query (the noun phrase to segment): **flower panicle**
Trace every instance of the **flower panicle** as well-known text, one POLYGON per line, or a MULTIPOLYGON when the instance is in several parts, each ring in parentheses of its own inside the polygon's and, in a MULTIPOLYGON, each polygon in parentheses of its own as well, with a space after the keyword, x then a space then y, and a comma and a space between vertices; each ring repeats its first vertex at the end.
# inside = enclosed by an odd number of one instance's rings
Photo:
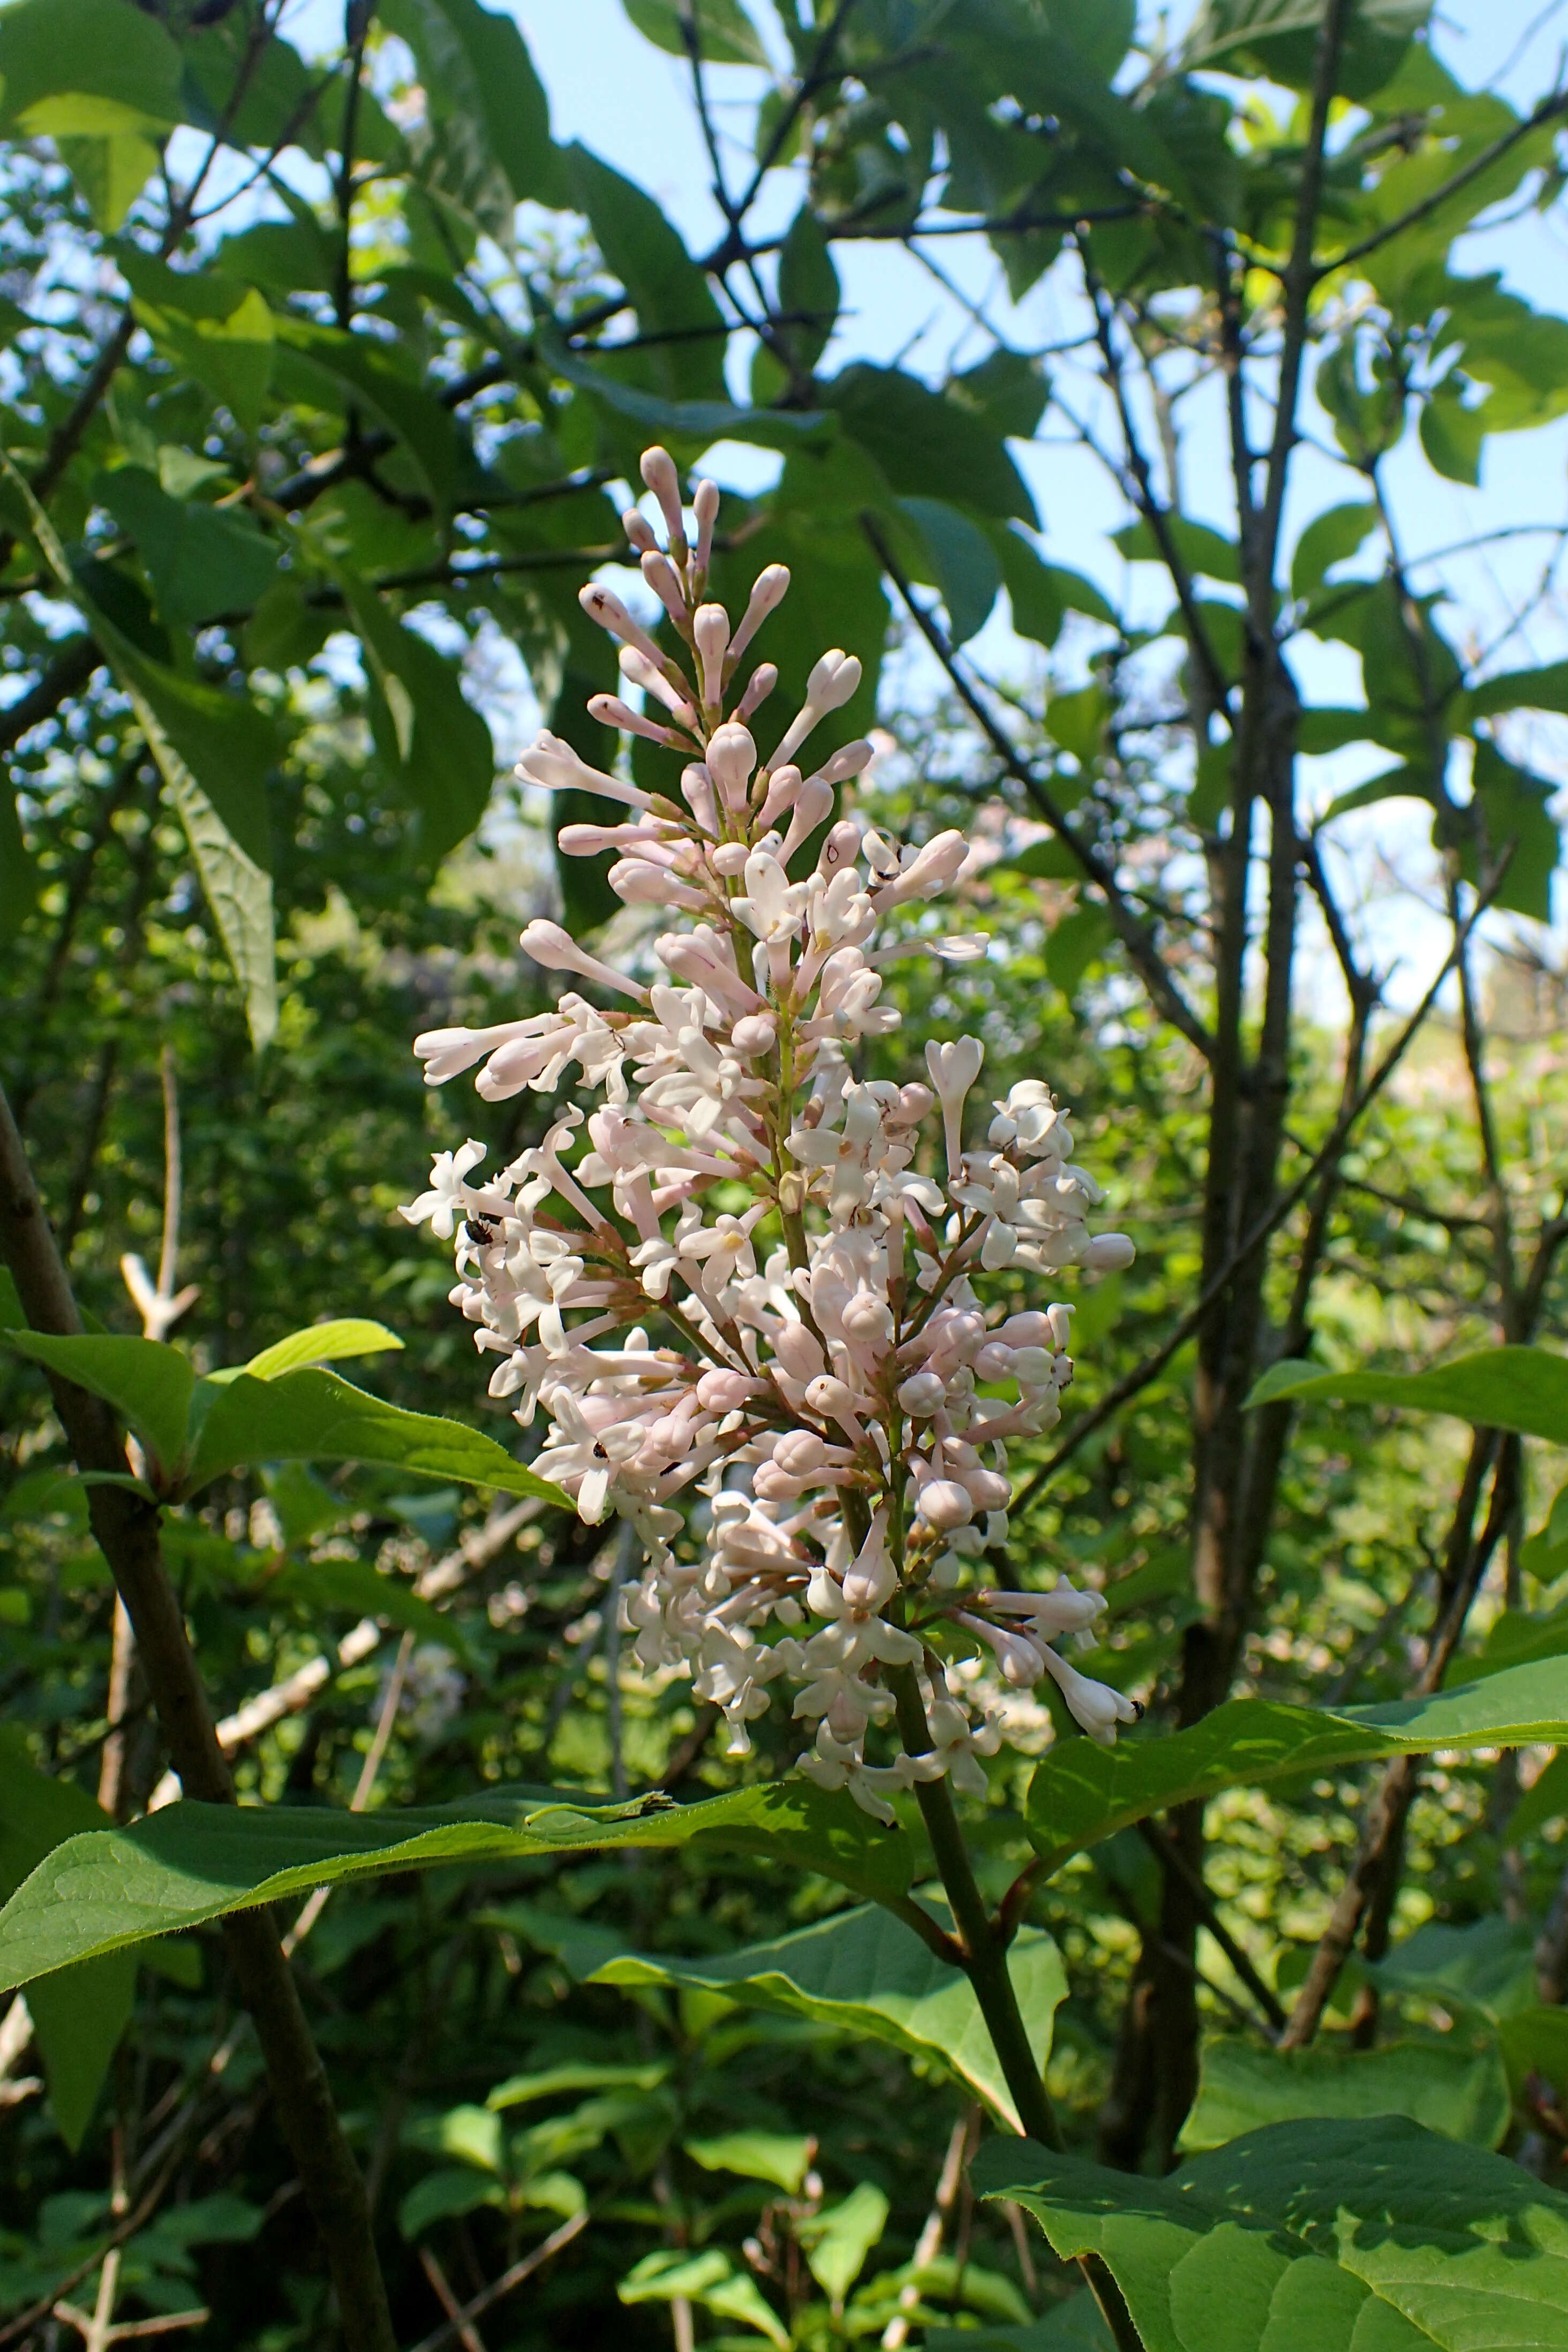
POLYGON ((402 1213, 456 1244, 455 1304, 493 1362, 489 1393, 547 1429, 538 1463, 593 1524, 616 1512, 637 1530, 647 1565, 622 1605, 642 1665, 682 1672, 726 1717, 736 1754, 781 1676, 795 1682, 804 1772, 890 1822, 893 1795, 939 1776, 978 1796, 1013 1693, 1050 1680, 1089 1736, 1109 1743, 1139 1709, 1057 1655, 1055 1636, 1084 1638, 1104 1604, 1089 1591, 1003 1591, 982 1574, 1009 1538, 1008 1445, 1053 1427, 1072 1373, 1068 1305, 1012 1312, 986 1297, 988 1276, 1125 1266, 1131 1243, 1089 1228, 1100 1188, 1075 1162, 1070 1115, 1042 1080, 1016 1083, 981 1121, 971 1109, 985 1047, 971 1035, 929 1045, 924 1076, 901 1084, 856 1076, 858 1049, 899 1027, 881 992, 888 961, 929 952, 958 964, 985 954, 983 935, 878 937, 961 880, 969 847, 956 830, 910 846, 834 808, 875 756, 868 740, 843 745, 805 775, 800 759, 816 726, 856 697, 860 663, 834 648, 811 669, 802 704, 763 759, 750 723, 778 680, 771 663, 741 677, 746 649, 790 586, 783 565, 763 572, 738 625, 708 593, 719 496, 698 483, 689 533, 673 461, 653 449, 641 470, 666 522, 663 546, 639 508, 627 511, 626 534, 687 656, 676 661, 607 589, 585 588, 584 608, 621 642, 621 671, 644 693, 644 711, 599 697, 597 715, 683 753, 679 801, 589 767, 565 742, 543 734, 520 764, 528 782, 594 794, 628 814, 561 829, 563 855, 616 853, 609 881, 623 902, 668 913, 647 984, 585 951, 560 924, 531 922, 521 942, 531 958, 617 999, 608 1010, 569 990, 550 1011, 480 1030, 438 1029, 415 1041, 433 1086, 473 1066, 483 1100, 555 1092, 574 1068, 576 1094, 533 1146, 481 1185, 477 1142, 438 1156, 428 1191, 402 1213), (898 1674, 916 1675, 932 1745, 884 1761, 898 1674))

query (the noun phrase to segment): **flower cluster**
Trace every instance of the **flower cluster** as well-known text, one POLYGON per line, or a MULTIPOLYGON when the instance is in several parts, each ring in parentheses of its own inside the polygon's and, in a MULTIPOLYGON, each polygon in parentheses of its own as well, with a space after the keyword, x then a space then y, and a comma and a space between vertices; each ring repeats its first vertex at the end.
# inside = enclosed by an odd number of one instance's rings
POLYGON ((686 755, 679 803, 593 768, 547 733, 520 764, 529 782, 618 803, 625 821, 562 828, 564 856, 616 853, 608 878, 626 904, 669 910, 647 985, 591 956, 557 923, 531 921, 521 942, 536 963, 590 983, 609 1007, 571 990, 549 1012, 485 1030, 441 1029, 416 1041, 431 1085, 475 1066, 483 1099, 555 1091, 573 1068, 593 1110, 570 1103, 538 1143, 486 1182, 478 1141, 437 1158, 428 1192, 402 1213, 456 1243, 457 1304, 495 1360, 489 1394, 549 1424, 538 1465, 594 1523, 613 1510, 636 1527, 647 1570, 623 1603, 637 1656, 648 1668, 683 1667, 728 1719, 735 1753, 783 1675, 810 1740, 800 1769, 890 1821, 889 1793, 942 1775, 978 1795, 998 1727, 973 1695, 973 1655, 1015 1688, 1052 1676, 1079 1723, 1105 1742, 1137 1709, 1057 1654, 1054 1638, 1089 1628, 1104 1603, 1062 1580, 1049 1592, 995 1590, 984 1564, 1008 1536, 1007 1444, 1050 1428, 1071 1372, 1067 1306, 1014 1313, 983 1300, 987 1275, 1124 1266, 1131 1243, 1088 1230, 1099 1188, 1075 1163, 1069 1115, 1038 1080, 1015 1086, 977 1120, 968 1111, 984 1052, 973 1036, 927 1046, 925 1080, 899 1084, 856 1076, 857 1049, 899 1024, 881 995, 888 962, 912 952, 963 962, 984 953, 984 940, 900 931, 899 919, 954 883, 968 851, 957 831, 911 848, 834 809, 873 749, 855 741, 804 774, 801 755, 817 725, 856 693, 859 662, 830 650, 809 674, 805 702, 763 760, 750 725, 777 680, 763 663, 736 693, 742 656, 789 585, 782 565, 763 572, 739 625, 704 594, 719 493, 700 482, 690 541, 673 462, 653 449, 642 467, 668 526, 665 549, 635 508, 626 531, 690 657, 682 668, 604 586, 584 590, 584 609, 620 641, 619 666, 645 707, 597 696, 595 716, 686 755), (868 1736, 899 1714, 902 1743, 885 1763, 868 1759, 868 1736))

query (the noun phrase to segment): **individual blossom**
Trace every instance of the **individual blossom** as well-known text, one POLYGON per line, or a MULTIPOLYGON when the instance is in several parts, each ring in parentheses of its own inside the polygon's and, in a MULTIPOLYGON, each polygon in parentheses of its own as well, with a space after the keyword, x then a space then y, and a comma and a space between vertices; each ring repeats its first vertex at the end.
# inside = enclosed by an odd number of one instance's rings
POLYGON ((1008 1591, 999 1580, 1012 1490, 1008 1450, 1051 1429, 1072 1376, 1068 1304, 1013 1308, 1018 1277, 1124 1266, 1132 1244, 1090 1228, 1101 1192, 1076 1162, 1070 1115, 1041 1079, 983 1101, 984 1041, 969 1034, 936 1041, 903 1084, 860 1076, 862 1046, 898 1029, 882 973, 905 955, 973 961, 984 940, 918 928, 967 862, 962 834, 903 845, 839 805, 874 753, 866 740, 822 755, 813 738, 858 691, 859 663, 834 648, 813 667, 799 709, 761 732, 776 670, 742 662, 790 585, 783 565, 763 572, 738 624, 708 593, 717 490, 699 483, 689 529, 673 462, 649 451, 642 473, 666 523, 663 545, 640 509, 627 516, 628 540, 687 656, 676 661, 607 589, 584 589, 584 610, 619 640, 622 674, 645 707, 597 697, 597 716, 679 753, 664 792, 595 769, 550 734, 525 754, 521 772, 541 788, 598 798, 605 819, 562 828, 563 855, 613 855, 609 883, 625 904, 664 913, 646 982, 594 957, 559 923, 531 922, 521 943, 536 965, 576 981, 548 1012, 479 1030, 443 1027, 415 1041, 432 1086, 474 1067, 482 1100, 574 1090, 541 1140, 483 1181, 479 1142, 437 1156, 428 1190, 402 1213, 455 1244, 457 1305, 489 1362, 489 1392, 545 1434, 536 1463, 591 1524, 616 1515, 637 1530, 646 1564, 621 1604, 636 1657, 649 1671, 681 1671, 726 1719, 734 1753, 782 1685, 804 1734, 801 1771, 890 1822, 896 1797, 942 1780, 981 1798, 1005 1696, 1051 1682, 1078 1724, 1106 1743, 1138 1708, 1059 1656, 1057 1641, 1088 1641, 1104 1603, 1062 1580, 1048 1591, 1008 1591))

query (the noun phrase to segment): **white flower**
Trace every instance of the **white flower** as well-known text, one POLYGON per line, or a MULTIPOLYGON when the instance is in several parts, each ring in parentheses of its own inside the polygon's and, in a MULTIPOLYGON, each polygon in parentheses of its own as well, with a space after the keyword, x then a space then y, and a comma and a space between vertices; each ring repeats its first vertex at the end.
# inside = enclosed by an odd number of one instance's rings
MULTIPOLYGON (((983 956, 984 938, 921 935, 878 944, 879 925, 956 880, 970 852, 956 830, 907 847, 833 805, 873 756, 868 741, 845 746, 804 782, 793 756, 818 721, 858 691, 859 662, 837 649, 824 656, 764 775, 748 721, 777 678, 769 664, 741 678, 739 658, 789 583, 783 566, 764 572, 736 629, 706 592, 718 492, 698 486, 696 551, 686 544, 677 468, 658 450, 642 467, 668 527, 668 550, 634 509, 631 542, 698 668, 689 676, 602 585, 584 591, 584 610, 621 640, 621 668, 691 740, 677 803, 586 765, 562 739, 542 735, 521 763, 529 782, 622 803, 631 821, 563 827, 564 855, 617 854, 611 883, 627 905, 672 908, 646 987, 542 918, 521 934, 532 961, 632 1002, 607 1011, 568 991, 552 1010, 484 1028, 432 1029, 416 1045, 433 1086, 471 1068, 487 1102, 571 1087, 566 1105, 489 1188, 469 1183, 484 1150, 477 1141, 437 1157, 428 1190, 402 1212, 453 1245, 458 1280, 450 1297, 492 1365, 489 1393, 549 1423, 538 1462, 590 1524, 616 1512, 637 1531, 647 1565, 621 1602, 636 1660, 648 1671, 681 1670, 725 1714, 733 1754, 783 1679, 810 1741, 799 1769, 890 1823, 896 1796, 940 1776, 981 1801, 1004 1698, 1051 1675, 1090 1736, 1108 1741, 1136 1707, 1056 1656, 1054 1636, 1085 1638, 1105 1604, 1066 1583, 1031 1594, 981 1586, 983 1561, 1008 1540, 1008 1442, 1050 1427, 1072 1373, 1066 1306, 1005 1312, 990 1276, 1128 1263, 1125 1237, 1089 1232, 1099 1188, 1073 1165, 1070 1119, 1042 1080, 1021 1081, 995 1104, 984 1149, 963 1151, 963 1108, 984 1060, 977 1037, 931 1041, 927 1085, 857 1076, 861 1047, 897 1030, 881 972, 899 955, 983 956), (896 1748, 896 1681, 910 1675, 926 1696, 931 1747, 918 1755, 896 1748), (939 1109, 947 1160, 940 1181, 922 1129, 939 1109), (661 1311, 658 1345, 641 1326, 649 1300, 661 1311)), ((683 736, 606 697, 605 719, 674 746, 683 736)))

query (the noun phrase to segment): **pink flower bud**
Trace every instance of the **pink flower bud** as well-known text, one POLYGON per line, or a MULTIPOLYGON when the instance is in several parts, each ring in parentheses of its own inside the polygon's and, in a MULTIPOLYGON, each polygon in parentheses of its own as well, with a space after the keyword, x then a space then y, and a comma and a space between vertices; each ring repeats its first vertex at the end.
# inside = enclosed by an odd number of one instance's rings
POLYGON ((801 772, 794 765, 784 765, 772 774, 765 795, 757 814, 757 826, 764 832, 771 828, 784 811, 792 807, 801 786, 801 772))
POLYGON ((741 1410, 753 1395, 763 1392, 763 1384, 760 1381, 726 1368, 715 1368, 705 1372, 698 1381, 695 1391, 698 1403, 704 1411, 724 1412, 741 1410))
POLYGON ((946 1394, 945 1384, 939 1375, 928 1370, 916 1373, 901 1384, 897 1391, 898 1403, 905 1412, 915 1418, 928 1418, 941 1408, 946 1394))
POLYGON ((776 666, 765 662, 758 667, 748 684, 734 714, 738 720, 748 721, 777 685, 778 675, 776 666))
POLYGON ((816 869, 830 877, 843 867, 853 863, 857 858, 860 845, 859 830, 850 819, 840 819, 830 830, 819 853, 816 869))
POLYGON ((719 826, 717 806, 708 769, 700 763, 692 762, 684 769, 681 780, 681 793, 703 830, 710 835, 718 834, 719 826))
POLYGON ((660 743, 668 748, 679 748, 678 740, 670 730, 634 711, 617 697, 601 693, 591 698, 587 705, 589 713, 602 723, 660 743))
POLYGON ((679 473, 668 452, 657 445, 642 453, 639 468, 644 484, 657 498, 664 514, 672 551, 684 550, 684 521, 679 473))
POLYGON ((712 538, 721 503, 721 495, 718 484, 704 477, 696 484, 693 495, 693 508, 699 531, 693 557, 699 569, 706 572, 710 562, 712 538))
POLYGON ((953 1480, 928 1480, 920 1492, 918 1515, 938 1532, 946 1533, 968 1525, 974 1516, 975 1506, 964 1486, 953 1480))
POLYGON ((731 1041, 734 1051, 743 1058, 753 1058, 769 1051, 776 1040, 777 1024, 774 1014, 747 1015, 735 1023, 731 1033, 731 1041))
POLYGON ((640 561, 640 567, 644 579, 659 597, 672 619, 679 625, 687 615, 687 605, 679 578, 668 556, 658 549, 643 552, 640 561))
POLYGON ((608 632, 621 638, 626 645, 637 647, 656 667, 662 659, 658 647, 647 632, 635 620, 619 597, 600 583, 589 583, 579 593, 579 602, 588 617, 608 632))
POLYGON ((748 792, 756 763, 756 745, 748 729, 729 721, 717 729, 708 743, 706 763, 725 806, 737 814, 746 807, 748 792))
POLYGON ((782 563, 766 566, 754 583, 745 613, 733 634, 730 648, 731 662, 736 663, 762 623, 781 603, 790 585, 790 572, 782 563))
POLYGON ((633 550, 639 554, 657 548, 657 541, 650 526, 639 509, 634 506, 625 510, 621 518, 624 533, 633 550))
POLYGON ((729 623, 727 614, 722 606, 713 602, 700 606, 693 619, 693 635, 701 667, 701 692, 704 705, 716 709, 721 701, 724 658, 729 641, 729 623))
POLYGON ((813 832, 831 812, 834 798, 831 784, 814 778, 799 785, 796 793, 790 822, 779 855, 781 864, 786 865, 813 832))
POLYGON ((1133 1263, 1136 1255, 1134 1245, 1128 1236, 1113 1233, 1098 1235, 1090 1241, 1082 1262, 1091 1270, 1098 1272, 1122 1271, 1133 1263))

